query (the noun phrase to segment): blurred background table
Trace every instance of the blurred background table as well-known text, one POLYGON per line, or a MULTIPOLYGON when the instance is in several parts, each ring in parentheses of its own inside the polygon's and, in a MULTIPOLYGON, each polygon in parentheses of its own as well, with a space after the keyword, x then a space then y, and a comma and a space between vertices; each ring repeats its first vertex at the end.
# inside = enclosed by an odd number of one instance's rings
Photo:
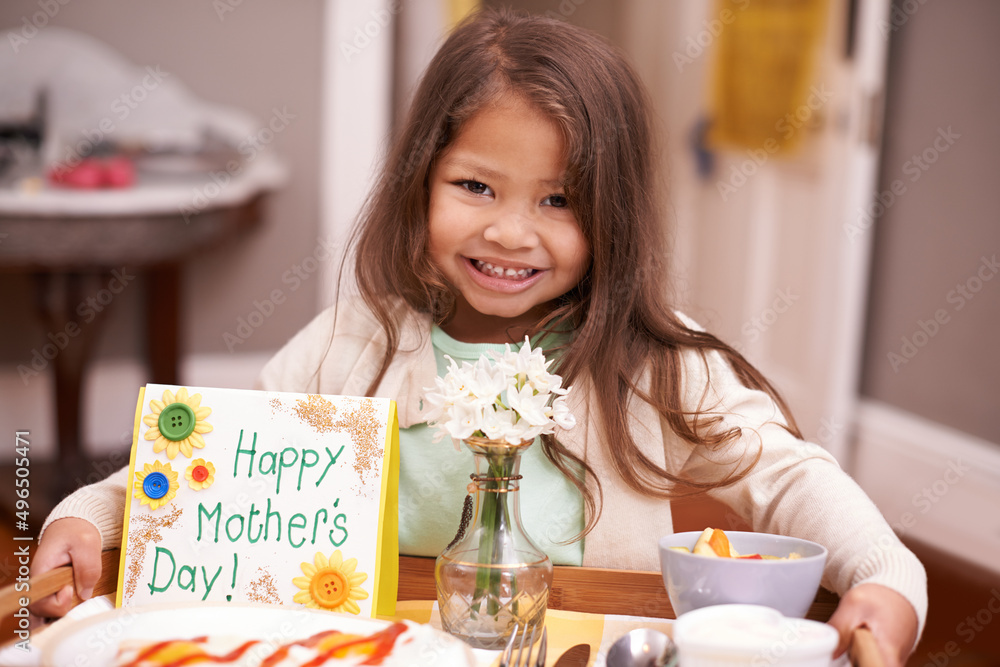
MULTIPOLYGON (((80 466, 88 459, 81 437, 81 391, 105 309, 86 308, 89 319, 81 320, 80 306, 102 290, 113 293, 141 274, 145 285, 145 334, 148 381, 170 384, 180 383, 178 368, 181 351, 181 276, 184 263, 248 233, 259 223, 267 193, 284 183, 285 173, 282 163, 263 161, 232 177, 223 187, 214 187, 207 173, 196 179, 150 182, 141 179, 132 188, 77 191, 42 186, 38 182, 0 188, 0 271, 30 273, 35 283, 37 312, 48 335, 37 346, 44 356, 41 372, 53 371, 58 458, 61 466, 80 466), (212 199, 197 194, 214 192, 212 199)), ((71 489, 53 488, 49 492, 57 498, 71 489)))

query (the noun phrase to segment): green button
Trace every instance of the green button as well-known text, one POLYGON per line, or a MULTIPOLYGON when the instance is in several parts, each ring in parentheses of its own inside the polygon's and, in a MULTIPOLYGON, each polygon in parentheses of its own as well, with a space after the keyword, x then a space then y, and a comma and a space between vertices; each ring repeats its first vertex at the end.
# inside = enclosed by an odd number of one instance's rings
POLYGON ((158 419, 158 427, 161 434, 170 441, 181 441, 188 437, 194 431, 196 419, 193 409, 185 403, 172 403, 164 408, 158 419))

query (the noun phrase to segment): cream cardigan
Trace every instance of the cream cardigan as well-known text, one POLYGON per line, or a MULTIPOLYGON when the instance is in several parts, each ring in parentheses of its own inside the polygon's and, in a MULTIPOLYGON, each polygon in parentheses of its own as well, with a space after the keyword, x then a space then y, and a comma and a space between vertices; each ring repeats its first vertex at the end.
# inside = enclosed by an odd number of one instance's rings
MULTIPOLYGON (((927 609, 926 577, 922 564, 898 539, 870 499, 823 448, 797 439, 780 426, 783 419, 775 403, 764 393, 743 387, 721 355, 713 352, 703 357, 693 350, 683 354, 683 403, 688 410, 702 406, 723 417, 723 428, 738 426, 744 430, 740 440, 723 451, 706 451, 676 436, 651 407, 635 398, 629 406, 632 434, 648 459, 672 472, 700 478, 729 470, 745 451, 751 457, 760 447, 762 456, 750 474, 740 481, 710 492, 752 525, 755 531, 795 535, 824 544, 830 551, 823 585, 841 594, 858 583, 878 583, 900 592, 915 607, 922 631, 927 609)), ((325 310, 286 344, 262 371, 257 384, 260 390, 363 395, 379 367, 386 342, 381 328, 359 298, 325 310)), ((617 475, 597 434, 601 431, 584 407, 589 397, 585 381, 570 393, 571 408, 580 421, 575 428, 557 434, 563 444, 589 464, 603 485, 603 509, 595 528, 585 539, 584 566, 658 571, 657 538, 672 532, 670 503, 635 492, 617 475)), ((374 395, 396 400, 401 428, 421 422, 421 398, 424 388, 433 386, 436 368, 428 317, 404 309, 398 349, 374 395)), ((100 529, 106 547, 118 546, 121 538, 127 470, 122 470, 100 483, 86 487, 62 501, 45 522, 68 516, 86 518, 100 529)))

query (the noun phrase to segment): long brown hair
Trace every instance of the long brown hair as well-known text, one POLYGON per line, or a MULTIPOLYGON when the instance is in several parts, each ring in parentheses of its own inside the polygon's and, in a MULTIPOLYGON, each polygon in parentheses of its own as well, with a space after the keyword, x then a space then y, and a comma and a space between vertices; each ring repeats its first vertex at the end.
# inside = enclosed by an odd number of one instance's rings
MULTIPOLYGON (((578 286, 562 296, 536 328, 573 332, 559 359, 558 370, 568 385, 585 378, 593 393, 589 405, 597 409, 603 443, 617 472, 630 487, 649 496, 670 498, 730 483, 746 475, 759 456, 713 481, 682 480, 644 455, 632 437, 626 408, 633 395, 653 405, 676 435, 700 446, 719 447, 741 436, 740 428, 718 428, 723 416, 702 409, 686 410, 681 406, 681 352, 685 349, 720 352, 746 386, 767 392, 778 402, 793 433, 799 434, 788 409, 771 384, 736 351, 712 335, 686 327, 667 302, 665 287, 667 248, 660 210, 649 105, 642 83, 623 56, 595 34, 558 20, 485 9, 459 24, 436 54, 417 89, 408 116, 399 129, 376 186, 363 211, 355 238, 355 276, 360 292, 385 332, 387 343, 382 365, 368 390, 374 392, 399 345, 401 303, 446 324, 456 303, 450 286, 428 257, 428 176, 433 162, 465 121, 485 105, 508 93, 520 95, 557 121, 568 147, 566 195, 593 252, 590 270, 578 286), (638 385, 647 370, 651 379, 647 391, 638 385)), ((600 483, 586 465, 549 436, 542 443, 548 458, 581 489, 588 508, 588 531, 599 516, 600 483), (584 479, 597 483, 592 490, 584 479)))

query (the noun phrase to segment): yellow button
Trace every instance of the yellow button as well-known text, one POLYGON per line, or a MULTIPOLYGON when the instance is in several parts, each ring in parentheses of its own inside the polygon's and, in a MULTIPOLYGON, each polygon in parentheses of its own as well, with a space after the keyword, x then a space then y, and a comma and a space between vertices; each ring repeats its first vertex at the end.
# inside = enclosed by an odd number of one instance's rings
POLYGON ((310 588, 311 597, 319 606, 332 609, 338 607, 347 601, 350 591, 350 584, 343 572, 337 569, 326 569, 318 571, 313 577, 310 588))

